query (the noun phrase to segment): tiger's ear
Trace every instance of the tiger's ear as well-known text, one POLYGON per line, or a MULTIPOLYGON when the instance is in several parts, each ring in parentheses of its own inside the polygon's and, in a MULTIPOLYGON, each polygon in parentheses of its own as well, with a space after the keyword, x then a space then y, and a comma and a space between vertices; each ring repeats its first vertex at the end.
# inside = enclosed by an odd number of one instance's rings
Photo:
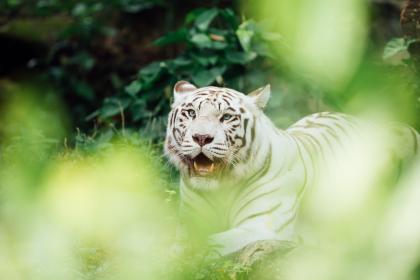
POLYGON ((265 108, 271 95, 271 89, 269 84, 267 84, 267 85, 254 91, 247 95, 252 98, 257 107, 261 109, 265 108))
POLYGON ((183 80, 179 81, 175 84, 173 92, 174 96, 174 101, 175 103, 180 100, 184 98, 186 95, 187 94, 192 92, 196 90, 197 88, 192 84, 186 81, 181 81, 183 80))

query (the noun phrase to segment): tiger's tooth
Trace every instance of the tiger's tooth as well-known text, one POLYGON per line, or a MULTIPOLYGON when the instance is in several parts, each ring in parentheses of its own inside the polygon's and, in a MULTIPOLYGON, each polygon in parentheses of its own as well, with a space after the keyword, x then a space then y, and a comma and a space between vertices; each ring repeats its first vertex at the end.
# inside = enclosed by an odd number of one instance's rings
POLYGON ((214 163, 212 163, 209 169, 209 172, 213 172, 214 170, 214 163))
POLYGON ((197 170, 198 168, 197 164, 194 160, 193 164, 195 169, 197 170))

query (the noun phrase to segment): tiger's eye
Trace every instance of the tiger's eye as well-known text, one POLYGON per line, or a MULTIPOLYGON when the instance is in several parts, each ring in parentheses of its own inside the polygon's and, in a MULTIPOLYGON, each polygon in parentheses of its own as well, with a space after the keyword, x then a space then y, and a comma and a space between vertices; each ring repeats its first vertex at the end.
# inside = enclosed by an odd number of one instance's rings
POLYGON ((195 118, 196 116, 196 114, 194 110, 193 109, 189 109, 187 112, 188 114, 191 118, 195 118))
POLYGON ((230 114, 223 114, 222 118, 221 119, 222 121, 226 121, 231 119, 233 116, 230 114))

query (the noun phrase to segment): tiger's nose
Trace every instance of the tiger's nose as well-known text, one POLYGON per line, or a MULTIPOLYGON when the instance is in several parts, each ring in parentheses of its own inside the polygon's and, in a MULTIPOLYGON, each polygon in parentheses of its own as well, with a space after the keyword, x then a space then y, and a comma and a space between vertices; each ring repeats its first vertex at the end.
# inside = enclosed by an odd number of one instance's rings
POLYGON ((195 142, 201 146, 203 146, 212 142, 214 138, 207 134, 205 135, 196 134, 192 137, 195 142))

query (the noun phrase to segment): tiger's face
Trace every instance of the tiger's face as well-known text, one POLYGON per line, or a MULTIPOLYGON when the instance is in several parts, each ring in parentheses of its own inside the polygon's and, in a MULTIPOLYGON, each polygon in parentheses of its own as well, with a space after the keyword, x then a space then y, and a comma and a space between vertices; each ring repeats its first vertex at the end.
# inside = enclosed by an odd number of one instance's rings
POLYGON ((255 135, 255 126, 256 116, 262 113, 262 109, 266 104, 270 95, 269 85, 248 95, 243 94, 231 89, 216 87, 209 87, 197 88, 188 82, 180 81, 174 86, 174 101, 168 120, 167 133, 165 147, 165 152, 169 159, 180 171, 182 176, 194 187, 199 188, 216 186, 218 181, 224 176, 232 177, 240 175, 239 168, 249 159, 252 142, 255 135))

